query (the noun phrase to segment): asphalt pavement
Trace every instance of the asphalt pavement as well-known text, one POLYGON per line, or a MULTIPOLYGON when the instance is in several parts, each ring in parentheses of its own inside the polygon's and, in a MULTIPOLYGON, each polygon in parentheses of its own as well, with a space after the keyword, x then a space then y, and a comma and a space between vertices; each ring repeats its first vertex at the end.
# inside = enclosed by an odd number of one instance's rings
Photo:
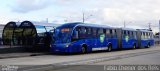
POLYGON ((88 65, 108 65, 113 64, 117 65, 120 64, 125 65, 125 64, 129 65, 138 64, 160 64, 160 59, 159 61, 160 55, 160 46, 153 46, 155 47, 140 49, 135 49, 123 50, 108 52, 103 51, 101 52, 96 52, 84 54, 80 54, 66 55, 59 55, 57 54, 36 56, 30 57, 24 57, 14 58, 0 59, 0 64, 3 65, 20 65, 19 69, 30 71, 45 71, 43 70, 49 71, 54 69, 58 70, 60 69, 71 68, 69 67, 63 67, 66 66, 75 65, 77 67, 76 65, 83 65, 81 66, 88 65))

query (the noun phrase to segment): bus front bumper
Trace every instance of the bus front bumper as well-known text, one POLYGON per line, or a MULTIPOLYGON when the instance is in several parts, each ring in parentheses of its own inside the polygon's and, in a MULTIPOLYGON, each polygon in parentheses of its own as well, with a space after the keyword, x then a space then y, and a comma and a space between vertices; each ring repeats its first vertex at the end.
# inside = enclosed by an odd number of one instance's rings
POLYGON ((52 45, 51 50, 52 53, 69 53, 70 51, 69 46, 67 44, 64 44, 60 45, 52 45))

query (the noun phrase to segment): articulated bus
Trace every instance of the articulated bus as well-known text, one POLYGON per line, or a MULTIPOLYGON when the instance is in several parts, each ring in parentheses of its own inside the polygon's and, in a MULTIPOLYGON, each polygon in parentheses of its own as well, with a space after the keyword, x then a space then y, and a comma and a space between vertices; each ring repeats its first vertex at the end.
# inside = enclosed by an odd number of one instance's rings
POLYGON ((54 40, 55 40, 54 43, 51 44, 51 51, 54 53, 83 53, 102 50, 110 51, 113 49, 133 48, 139 48, 145 46, 143 47, 148 47, 152 46, 154 41, 152 35, 154 34, 150 31, 138 30, 133 29, 121 28, 116 28, 103 25, 88 24, 80 23, 68 23, 60 26, 55 29, 54 40), (145 38, 141 37, 144 36, 145 38))

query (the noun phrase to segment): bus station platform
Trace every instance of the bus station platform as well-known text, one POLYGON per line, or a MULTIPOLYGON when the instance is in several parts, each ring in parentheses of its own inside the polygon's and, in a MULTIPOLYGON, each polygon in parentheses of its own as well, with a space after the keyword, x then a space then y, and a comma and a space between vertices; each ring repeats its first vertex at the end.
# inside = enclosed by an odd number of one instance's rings
POLYGON ((10 53, 0 54, 0 59, 15 58, 22 57, 28 57, 35 56, 46 55, 50 53, 34 53, 28 52, 24 52, 22 53, 10 53))
POLYGON ((11 46, 13 47, 7 46, 0 46, 0 59, 13 58, 23 57, 36 56, 49 54, 49 52, 40 52, 36 51, 32 52, 27 51, 23 48, 19 47, 14 46, 16 47, 11 46))

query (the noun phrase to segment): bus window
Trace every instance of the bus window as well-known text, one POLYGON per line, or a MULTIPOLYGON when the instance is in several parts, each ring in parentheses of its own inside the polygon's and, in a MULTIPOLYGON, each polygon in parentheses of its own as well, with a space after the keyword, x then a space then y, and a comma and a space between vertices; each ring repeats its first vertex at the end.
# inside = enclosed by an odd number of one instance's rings
POLYGON ((134 37, 132 38, 137 39, 137 35, 136 37, 137 33, 135 32, 133 32, 134 37))
POLYGON ((78 40, 79 38, 78 33, 78 29, 75 29, 73 32, 72 41, 78 40))
POLYGON ((147 40, 149 37, 149 33, 147 31, 147 40))
POLYGON ((143 34, 143 38, 145 39, 146 38, 145 31, 143 34))
POLYGON ((145 37, 143 38, 147 39, 147 32, 143 33, 145 34, 145 37))
POLYGON ((126 36, 128 37, 132 37, 130 35, 130 31, 127 31, 127 35, 126 36))
POLYGON ((141 37, 143 40, 143 32, 141 32, 141 37))
POLYGON ((148 37, 150 40, 151 36, 150 38, 151 34, 152 33, 148 33, 148 37))
POLYGON ((132 31, 129 31, 129 35, 128 35, 131 39, 133 36, 132 31))
POLYGON ((104 28, 103 31, 104 35, 106 32, 106 30, 104 28))
POLYGON ((112 33, 112 38, 116 37, 115 36, 115 30, 113 28, 112 33))
POLYGON ((134 38, 134 36, 133 31, 130 31, 130 38, 134 38))
POLYGON ((113 38, 113 33, 111 28, 110 31, 110 38, 113 38))
POLYGON ((150 33, 148 33, 148 39, 150 39, 150 33))
POLYGON ((86 29, 87 28, 83 27, 81 29, 82 34, 86 34, 86 29))
POLYGON ((124 30, 123 33, 123 38, 125 38, 127 34, 127 31, 124 30))
POLYGON ((85 27, 81 27, 79 33, 80 31, 79 36, 81 38, 86 38, 86 28, 85 27))
POLYGON ((112 30, 110 30, 110 34, 112 34, 112 30))
POLYGON ((127 31, 127 36, 130 37, 130 31, 127 31))
POLYGON ((150 37, 150 33, 147 34, 149 40, 150 37))
POLYGON ((148 39, 149 38, 148 35, 148 31, 146 34, 146 38, 148 39))
POLYGON ((98 36, 103 35, 101 34, 105 34, 103 32, 103 29, 99 29, 98 32, 98 36))
POLYGON ((106 29, 106 35, 109 39, 110 37, 110 30, 108 29, 106 29))
POLYGON ((114 29, 112 29, 112 38, 116 38, 116 30, 114 29))
POLYGON ((97 36, 97 32, 96 34, 97 30, 98 29, 94 28, 92 30, 93 37, 96 37, 97 36))
POLYGON ((115 29, 114 33, 115 31, 115 37, 117 37, 117 31, 115 29))
POLYGON ((143 32, 143 34, 142 38, 145 39, 145 32, 143 32))
POLYGON ((92 30, 91 28, 86 28, 87 32, 87 37, 91 37, 92 33, 91 34, 92 30))

